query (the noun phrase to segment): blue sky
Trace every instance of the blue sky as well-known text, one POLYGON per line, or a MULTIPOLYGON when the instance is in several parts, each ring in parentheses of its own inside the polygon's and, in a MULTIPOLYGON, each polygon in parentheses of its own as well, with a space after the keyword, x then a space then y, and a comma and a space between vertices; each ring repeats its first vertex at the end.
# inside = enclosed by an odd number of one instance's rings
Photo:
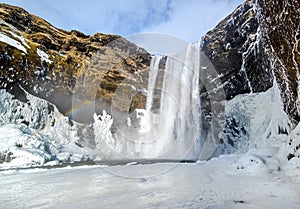
POLYGON ((2 0, 1 2, 19 6, 36 15, 45 19, 55 26, 61 28, 68 30, 75 29, 79 30, 87 34, 93 34, 97 32, 117 34, 124 36, 128 36, 136 33, 149 32, 158 32, 176 36, 190 42, 194 42, 199 40, 201 36, 211 29, 220 21, 234 10, 244 0, 85 0, 87 1, 79 0, 2 0))

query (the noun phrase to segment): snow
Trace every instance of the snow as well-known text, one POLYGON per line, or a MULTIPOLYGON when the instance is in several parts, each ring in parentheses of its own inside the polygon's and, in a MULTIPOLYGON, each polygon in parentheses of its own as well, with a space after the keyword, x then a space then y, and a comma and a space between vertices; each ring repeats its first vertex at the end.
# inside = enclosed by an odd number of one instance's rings
POLYGON ((13 37, 19 39, 25 47, 30 48, 30 46, 26 43, 25 39, 22 35, 18 35, 13 32, 10 32, 13 37))
POLYGON ((263 159, 255 155, 253 155, 249 154, 249 155, 242 156, 238 161, 236 165, 237 169, 242 171, 242 172, 247 174, 250 175, 255 175, 258 173, 266 174, 268 171, 268 169, 267 169, 263 159))
MULTIPOLYGON (((286 134, 290 133, 293 127, 292 124, 287 115, 283 110, 283 106, 278 88, 276 82, 274 82, 273 87, 266 92, 238 95, 233 99, 225 102, 225 108, 226 116, 233 118, 239 123, 239 128, 243 127, 246 132, 245 136, 241 140, 241 144, 238 145, 235 150, 229 150, 225 153, 244 153, 252 149, 256 149, 257 150, 267 148, 282 146, 284 142, 277 143, 276 141, 280 140, 283 136, 286 140, 286 134)), ((226 133, 222 134, 227 136, 233 140, 236 136, 226 133)))
POLYGON ((127 166, 111 166, 107 167, 95 166, 70 167, 54 169, 35 169, 0 172, 1 189, 0 194, 0 208, 129 208, 168 208, 239 209, 270 208, 274 209, 291 208, 299 208, 300 203, 299 196, 300 188, 294 183, 299 182, 289 177, 282 175, 278 171, 270 172, 267 165, 260 161, 258 167, 256 163, 247 163, 253 159, 257 159, 247 155, 228 155, 205 162, 187 164, 179 163, 138 164, 127 166), (243 162, 246 169, 237 169, 243 162))
POLYGON ((44 164, 44 166, 52 166, 59 165, 59 161, 57 160, 52 160, 54 161, 50 161, 44 164))
POLYGON ((0 159, 6 161, 2 164, 0 164, 0 168, 23 167, 27 167, 39 165, 43 165, 45 162, 50 160, 52 156, 50 150, 55 153, 58 152, 59 145, 54 142, 46 141, 41 137, 37 134, 33 133, 29 128, 24 125, 19 125, 9 124, 0 127, 0 159))
POLYGON ((43 51, 38 48, 37 49, 37 53, 40 57, 41 58, 41 62, 46 62, 50 64, 54 61, 52 61, 50 60, 48 55, 43 51))
POLYGON ((29 103, 21 102, 15 99, 12 95, 8 93, 4 90, 0 90, 0 125, 11 124, 15 124, 28 123, 29 128, 32 128, 37 130, 41 129, 43 125, 51 120, 51 115, 48 115, 48 111, 47 104, 44 100, 39 100, 29 94, 28 97, 31 102, 29 103))
POLYGON ((10 45, 22 51, 27 54, 25 47, 30 48, 28 44, 26 43, 25 39, 22 35, 20 31, 13 26, 5 22, 0 18, 0 25, 4 25, 10 28, 10 34, 13 38, 10 37, 2 33, 0 33, 0 41, 1 41, 10 45), (18 39, 19 41, 18 41, 14 39, 18 39), (20 44, 19 40, 20 41, 22 42, 20 44), (19 34, 21 35, 17 35, 17 33, 19 34))
POLYGON ((94 115, 94 119, 93 128, 95 137, 96 149, 96 150, 98 157, 102 157, 103 156, 107 158, 107 157, 111 157, 111 153, 113 149, 115 144, 115 140, 112 136, 110 129, 112 125, 113 121, 113 120, 109 114, 107 114, 105 110, 103 110, 103 114, 99 116, 98 117, 95 113, 94 115))
POLYGON ((46 165, 48 161, 71 162, 84 161, 88 159, 88 155, 79 147, 75 143, 78 138, 76 135, 77 131, 72 128, 68 122, 68 118, 61 115, 58 110, 54 107, 54 112, 49 113, 48 105, 52 105, 45 101, 33 96, 25 92, 28 102, 22 102, 17 100, 9 93, 2 89, 0 92, 0 169, 8 169, 18 167, 28 167, 46 165))
POLYGON ((8 44, 9 45, 14 47, 21 51, 22 51, 27 54, 27 52, 24 46, 19 42, 14 39, 11 38, 2 33, 0 33, 0 41, 8 44))

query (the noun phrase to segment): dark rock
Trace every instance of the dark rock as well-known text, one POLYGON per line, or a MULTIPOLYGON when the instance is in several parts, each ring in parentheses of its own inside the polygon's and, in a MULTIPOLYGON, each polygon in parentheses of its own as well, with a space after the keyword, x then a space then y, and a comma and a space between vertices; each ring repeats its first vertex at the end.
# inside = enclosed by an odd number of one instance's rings
POLYGON ((247 1, 239 7, 230 15, 221 22, 211 31, 204 36, 202 42, 202 50, 212 63, 220 78, 226 95, 226 99, 231 99, 239 94, 261 92, 268 90, 273 84, 273 77, 269 59, 260 41, 259 26, 255 10, 252 1, 247 1))
POLYGON ((299 77, 300 55, 299 53, 300 49, 300 21, 299 23, 300 15, 300 2, 297 0, 291 1, 287 0, 277 1, 272 0, 270 1, 258 0, 259 16, 261 27, 263 47, 268 50, 268 57, 272 64, 272 69, 274 72, 279 87, 281 91, 281 95, 284 102, 284 106, 285 110, 291 117, 297 121, 300 121, 300 114, 299 107, 300 109, 299 96, 299 77))
MULTIPOLYGON (((215 88, 207 90, 206 86, 201 86, 201 94, 202 124, 204 131, 211 128, 211 118, 217 117, 211 105, 211 99, 213 96, 215 102, 222 103, 222 99, 216 100, 217 92, 225 91, 226 100, 230 100, 240 94, 264 92, 271 88, 274 83, 278 86, 281 93, 281 99, 283 103, 285 112, 289 115, 294 125, 300 121, 299 75, 300 57, 300 31, 300 2, 284 0, 279 2, 274 0, 267 1, 263 0, 247 0, 239 7, 204 36, 202 42, 202 56, 201 60, 208 58, 212 65, 202 61, 201 72, 214 71, 218 72, 210 77, 208 83, 214 83, 215 88), (221 81, 216 84, 216 80, 221 81)), ((234 150, 242 141, 247 142, 249 136, 243 124, 234 123, 233 119, 227 116, 224 129, 225 131, 220 139, 222 152, 234 150)), ((278 134, 288 134, 288 130, 278 127, 278 134)))

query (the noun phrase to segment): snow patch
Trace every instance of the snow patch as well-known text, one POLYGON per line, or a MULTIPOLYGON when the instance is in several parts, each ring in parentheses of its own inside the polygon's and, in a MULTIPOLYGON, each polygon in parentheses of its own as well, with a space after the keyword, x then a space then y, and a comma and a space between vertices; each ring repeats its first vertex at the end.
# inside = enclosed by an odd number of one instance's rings
POLYGON ((244 172, 251 175, 255 174, 255 175, 259 174, 263 174, 267 172, 268 172, 268 170, 263 159, 255 155, 243 155, 238 161, 236 165, 236 167, 240 172, 244 172))
POLYGON ((27 52, 24 46, 19 42, 14 39, 11 38, 2 33, 0 33, 0 41, 8 44, 9 45, 14 47, 21 51, 22 51, 27 54, 27 52))
POLYGON ((48 55, 43 51, 38 48, 37 49, 37 53, 40 57, 41 58, 41 62, 45 62, 44 61, 50 64, 54 61, 52 61, 50 60, 48 55))
POLYGON ((0 160, 5 163, 0 164, 0 168, 15 167, 29 167, 39 165, 43 165, 45 162, 50 160, 55 154, 59 152, 59 145, 53 141, 49 141, 42 136, 34 132, 24 125, 19 125, 9 124, 0 127, 0 160))
POLYGON ((12 32, 10 32, 13 37, 19 39, 25 47, 30 48, 30 46, 26 43, 25 39, 22 35, 18 35, 12 32))
POLYGON ((48 105, 46 101, 37 98, 27 93, 28 102, 22 102, 16 99, 9 93, 2 89, 0 91, 0 125, 11 124, 27 124, 29 128, 35 129, 37 130, 41 130, 45 124, 50 123, 53 119, 53 115, 49 114, 48 105))

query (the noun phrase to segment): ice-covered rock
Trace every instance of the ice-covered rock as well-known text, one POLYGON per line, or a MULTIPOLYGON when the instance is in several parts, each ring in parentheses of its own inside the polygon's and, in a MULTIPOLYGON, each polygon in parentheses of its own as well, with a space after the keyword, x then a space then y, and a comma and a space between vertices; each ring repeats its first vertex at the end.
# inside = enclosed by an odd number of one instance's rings
POLYGON ((239 158, 239 159, 236 165, 236 167, 240 172, 244 172, 248 174, 254 174, 258 175, 263 173, 261 172, 267 172, 268 170, 265 164, 264 160, 257 156, 253 155, 246 155, 239 158))
POLYGON ((60 145, 52 141, 46 139, 42 136, 37 133, 35 133, 31 130, 24 124, 20 125, 8 124, 10 125, 4 125, 0 127, 0 160, 5 164, 0 166, 1 167, 6 167, 10 166, 14 167, 33 166, 42 165, 46 162, 51 160, 51 159, 55 158, 56 153, 59 153, 60 145))
POLYGON ((26 98, 26 102, 15 99, 13 95, 4 90, 0 90, 0 163, 1 161, 0 168, 21 167, 48 165, 47 162, 59 162, 57 163, 74 162, 89 159, 88 154, 83 151, 75 143, 78 138, 76 129, 69 124, 69 119, 61 114, 55 106, 42 99, 36 97, 25 92, 26 98))

